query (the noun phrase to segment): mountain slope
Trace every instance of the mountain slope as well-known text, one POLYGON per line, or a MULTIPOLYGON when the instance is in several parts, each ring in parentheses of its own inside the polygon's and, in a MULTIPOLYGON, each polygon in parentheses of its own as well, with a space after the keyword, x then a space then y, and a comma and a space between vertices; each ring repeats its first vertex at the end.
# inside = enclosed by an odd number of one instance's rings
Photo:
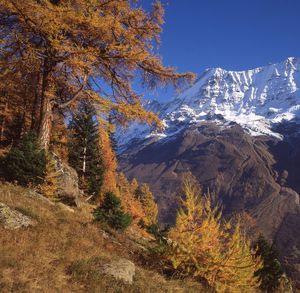
POLYGON ((120 169, 130 177, 136 177, 138 181, 148 183, 156 197, 159 207, 160 223, 174 223, 179 200, 181 180, 185 172, 190 171, 195 175, 205 190, 209 189, 214 192, 216 200, 223 204, 225 216, 240 213, 246 213, 254 223, 250 233, 254 236, 261 232, 271 240, 275 239, 277 244, 281 249, 281 258, 291 276, 296 280, 300 280, 300 237, 295 228, 300 225, 300 206, 299 202, 300 184, 300 153, 299 149, 300 139, 299 131, 300 105, 300 77, 299 73, 300 63, 297 58, 290 58, 281 63, 242 72, 235 72, 218 69, 207 70, 192 87, 167 104, 152 102, 146 106, 150 109, 160 109, 160 116, 165 126, 164 132, 159 133, 137 124, 132 125, 127 132, 127 138, 119 133, 120 151, 120 169))
POLYGON ((249 135, 238 125, 223 129, 213 123, 203 122, 183 130, 171 139, 162 140, 144 145, 140 144, 133 146, 120 156, 120 168, 130 178, 136 177, 139 182, 145 182, 150 185, 151 189, 155 196, 159 207, 159 219, 161 223, 173 224, 175 219, 181 193, 181 184, 184 173, 191 171, 197 178, 204 190, 210 189, 215 195, 215 199, 223 205, 225 217, 239 213, 246 214, 254 224, 249 229, 254 240, 259 233, 263 233, 270 241, 275 239, 281 253, 282 260, 290 274, 296 280, 300 280, 300 235, 297 231, 300 224, 299 184, 300 164, 300 157, 298 147, 300 139, 294 144, 289 144, 276 138, 263 136, 255 137, 249 135), (283 162, 285 158, 277 157, 283 147, 290 155, 289 161, 294 161, 295 165, 288 166, 283 162), (287 224, 292 219, 292 225, 287 224))

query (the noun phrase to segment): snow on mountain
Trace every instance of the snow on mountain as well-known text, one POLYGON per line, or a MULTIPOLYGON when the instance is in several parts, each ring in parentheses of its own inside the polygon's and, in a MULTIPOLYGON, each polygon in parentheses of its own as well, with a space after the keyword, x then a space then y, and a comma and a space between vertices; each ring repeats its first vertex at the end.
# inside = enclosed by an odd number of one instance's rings
POLYGON ((156 113, 159 112, 165 128, 164 132, 159 133, 142 124, 134 123, 124 132, 118 132, 118 139, 120 147, 123 148, 129 143, 137 139, 139 140, 148 137, 162 138, 174 135, 177 132, 184 127, 203 121, 214 121, 218 124, 229 127, 231 121, 241 125, 248 132, 252 135, 269 135, 281 138, 281 135, 275 131, 273 126, 279 123, 286 121, 297 120, 300 116, 300 59, 291 57, 281 63, 273 64, 251 70, 241 71, 229 71, 219 68, 207 69, 192 86, 168 103, 160 103, 157 101, 149 101, 145 103, 145 108, 156 113))

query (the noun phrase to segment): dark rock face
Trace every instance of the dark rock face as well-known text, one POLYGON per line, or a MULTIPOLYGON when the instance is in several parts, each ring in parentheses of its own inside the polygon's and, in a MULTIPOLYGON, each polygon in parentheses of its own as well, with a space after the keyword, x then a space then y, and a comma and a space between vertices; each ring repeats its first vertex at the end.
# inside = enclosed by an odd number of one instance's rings
MULTIPOLYGON (((256 232, 263 232, 265 236, 271 239, 275 238, 279 247, 285 240, 284 236, 289 230, 293 234, 291 247, 297 247, 298 257, 292 265, 293 269, 300 264, 300 232, 295 236, 296 231, 288 225, 290 217, 300 225, 300 208, 299 204, 300 178, 299 150, 295 141, 300 142, 297 137, 291 141, 282 141, 269 137, 253 137, 248 134, 238 125, 222 128, 210 122, 191 126, 172 138, 134 146, 120 156, 121 168, 130 178, 135 177, 138 181, 148 183, 155 195, 159 206, 159 220, 163 223, 174 223, 182 178, 185 172, 190 171, 195 175, 205 190, 209 189, 215 193, 216 199, 222 203, 225 215, 233 214, 244 211, 250 214, 256 221, 256 232)), ((281 251, 284 258, 295 253, 295 248, 281 251)), ((297 273, 300 280, 300 268, 297 273)))

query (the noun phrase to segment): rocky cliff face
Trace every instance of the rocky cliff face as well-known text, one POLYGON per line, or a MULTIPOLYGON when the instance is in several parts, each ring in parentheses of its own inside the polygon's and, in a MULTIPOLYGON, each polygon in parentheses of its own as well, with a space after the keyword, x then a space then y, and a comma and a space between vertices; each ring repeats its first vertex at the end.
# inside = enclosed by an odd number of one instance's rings
POLYGON ((217 69, 207 70, 192 87, 167 104, 152 102, 147 105, 150 110, 160 111, 160 116, 165 126, 164 132, 159 133, 134 123, 125 134, 119 134, 121 169, 130 177, 135 177, 141 182, 149 183, 156 197, 160 211, 160 221, 164 223, 173 223, 175 218, 182 176, 185 172, 190 171, 195 175, 204 188, 213 191, 217 200, 223 204, 225 216, 245 212, 255 221, 254 233, 262 232, 270 239, 275 239, 281 251, 282 260, 294 278, 300 280, 300 234, 296 231, 300 224, 300 207, 299 203, 300 183, 300 137, 299 133, 300 99, 300 61, 295 58, 290 58, 281 63, 242 72, 234 72, 217 69))

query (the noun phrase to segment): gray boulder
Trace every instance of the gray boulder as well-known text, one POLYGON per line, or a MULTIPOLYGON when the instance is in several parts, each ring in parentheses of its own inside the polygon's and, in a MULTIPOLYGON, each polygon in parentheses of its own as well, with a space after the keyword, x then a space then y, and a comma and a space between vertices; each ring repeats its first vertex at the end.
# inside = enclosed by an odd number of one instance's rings
POLYGON ((103 267, 103 271, 104 273, 113 277, 118 280, 120 280, 124 282, 124 283, 131 284, 133 283, 133 278, 135 275, 135 267, 134 263, 126 259, 122 258, 117 260, 116 260, 104 265, 103 267))
POLYGON ((9 229, 18 229, 24 227, 32 226, 36 225, 36 221, 16 210, 6 205, 7 204, 0 203, 0 224, 4 226, 4 228, 9 229))

